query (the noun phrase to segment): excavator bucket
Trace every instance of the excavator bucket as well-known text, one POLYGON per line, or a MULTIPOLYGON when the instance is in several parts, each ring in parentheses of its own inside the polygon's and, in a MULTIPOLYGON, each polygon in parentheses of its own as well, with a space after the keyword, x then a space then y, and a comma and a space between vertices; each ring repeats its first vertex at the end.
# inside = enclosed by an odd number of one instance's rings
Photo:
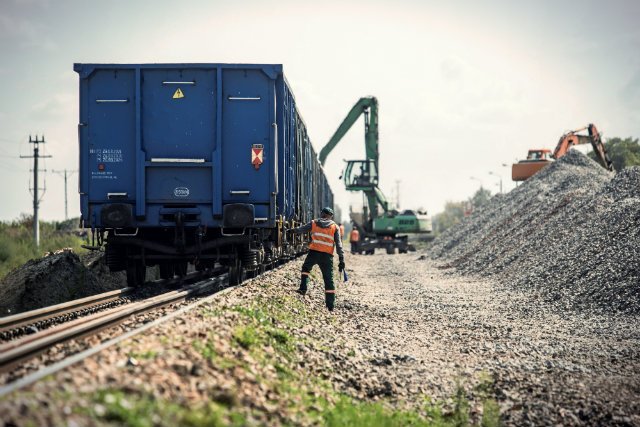
POLYGON ((524 160, 519 162, 512 165, 512 181, 524 181, 529 178, 542 169, 551 163, 550 161, 528 161, 524 160))

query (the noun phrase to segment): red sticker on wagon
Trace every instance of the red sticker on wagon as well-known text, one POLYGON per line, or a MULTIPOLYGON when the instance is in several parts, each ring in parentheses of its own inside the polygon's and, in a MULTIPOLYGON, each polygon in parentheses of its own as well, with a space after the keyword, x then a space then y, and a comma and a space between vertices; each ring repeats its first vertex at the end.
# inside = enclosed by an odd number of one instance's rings
POLYGON ((252 147, 252 159, 251 161, 254 166, 255 169, 258 170, 263 162, 263 144, 253 144, 252 147))

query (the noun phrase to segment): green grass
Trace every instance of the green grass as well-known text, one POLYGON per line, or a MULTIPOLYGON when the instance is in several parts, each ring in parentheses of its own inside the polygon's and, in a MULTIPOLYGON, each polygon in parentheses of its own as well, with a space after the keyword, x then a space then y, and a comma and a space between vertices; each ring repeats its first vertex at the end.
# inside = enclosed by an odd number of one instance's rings
POLYGON ((248 350, 260 343, 264 341, 259 333, 253 325, 248 325, 246 326, 238 326, 234 331, 233 337, 236 342, 242 347, 248 350))
POLYGON ((94 397, 95 404, 86 410, 92 417, 101 419, 115 425, 124 425, 134 427, 173 426, 206 427, 229 426, 238 427, 246 425, 246 419, 240 412, 231 412, 223 405, 213 402, 192 408, 184 406, 171 402, 159 402, 149 395, 125 394, 119 391, 110 390, 97 393, 94 397))
POLYGON ((326 410, 323 415, 326 427, 378 427, 413 426, 418 427, 440 425, 453 425, 451 424, 438 424, 426 419, 415 412, 409 411, 392 411, 386 408, 381 403, 361 403, 342 397, 336 405, 326 410))
POLYGON ((31 217, 23 216, 17 220, 6 222, 0 222, 0 279, 6 276, 10 271, 32 259, 43 257, 45 253, 54 251, 71 246, 76 253, 83 253, 87 251, 80 246, 86 241, 70 232, 79 221, 75 219, 62 222, 40 222, 40 247, 36 247, 33 238, 33 227, 31 217))
MULTIPOLYGON (((217 310, 202 307, 202 315, 225 315, 224 310, 236 313, 235 319, 236 325, 231 334, 234 352, 224 355, 216 351, 216 332, 212 331, 205 338, 192 341, 193 347, 216 368, 225 370, 238 367, 249 370, 250 366, 230 355, 241 351, 248 352, 261 367, 254 372, 257 381, 268 387, 276 396, 269 399, 272 404, 284 405, 291 417, 284 425, 310 424, 331 427, 396 427, 413 426, 460 427, 469 425, 469 405, 464 388, 460 385, 452 399, 453 405, 444 413, 442 404, 433 402, 427 398, 421 408, 400 410, 391 408, 391 403, 358 401, 337 391, 329 381, 314 376, 310 377, 303 371, 295 369, 295 339, 288 330, 307 324, 311 315, 305 311, 304 305, 296 298, 281 297, 264 300, 259 298, 250 306, 235 306, 217 310), (269 375, 261 369, 271 365, 276 374, 269 375), (264 351, 268 345, 274 351, 264 351), (294 314, 293 307, 299 312, 294 314)), ((232 390, 219 395, 212 393, 209 402, 198 404, 159 400, 141 392, 127 393, 107 389, 91 396, 92 403, 84 411, 92 417, 109 424, 140 427, 153 426, 235 426, 246 425, 256 410, 243 407, 232 390)), ((488 374, 482 374, 480 383, 475 390, 483 399, 484 409, 481 427, 493 427, 499 425, 499 407, 492 398, 493 381, 488 374)), ((156 357, 156 354, 131 354, 137 357, 156 357)))
POLYGON ((153 350, 149 350, 142 352, 138 352, 132 351, 128 353, 128 356, 131 357, 142 360, 154 359, 159 354, 157 351, 153 350))
POLYGON ((213 343, 211 340, 198 340, 191 343, 194 347, 203 357, 211 362, 215 366, 221 369, 227 369, 232 368, 236 366, 240 366, 240 364, 237 360, 224 357, 217 352, 213 343))

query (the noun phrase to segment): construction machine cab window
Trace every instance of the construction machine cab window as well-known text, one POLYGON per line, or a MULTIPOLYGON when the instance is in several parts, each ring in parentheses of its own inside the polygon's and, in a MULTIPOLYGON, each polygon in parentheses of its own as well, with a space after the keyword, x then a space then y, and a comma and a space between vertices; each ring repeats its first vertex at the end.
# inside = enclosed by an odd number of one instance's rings
POLYGON ((530 150, 528 153, 526 160, 530 160, 534 161, 541 160, 551 160, 550 155, 550 151, 546 150, 530 150))
POLYGON ((376 164, 372 161, 366 160, 364 161, 348 161, 343 178, 348 190, 349 188, 356 187, 375 187, 378 183, 378 174, 376 164))

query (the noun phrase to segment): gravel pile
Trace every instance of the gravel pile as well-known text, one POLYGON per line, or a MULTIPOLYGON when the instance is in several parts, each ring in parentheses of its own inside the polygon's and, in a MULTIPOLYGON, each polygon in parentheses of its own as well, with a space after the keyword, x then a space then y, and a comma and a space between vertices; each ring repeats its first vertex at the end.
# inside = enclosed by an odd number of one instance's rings
POLYGON ((103 254, 98 252, 88 254, 81 257, 69 250, 63 250, 38 259, 31 260, 22 266, 15 269, 0 281, 0 316, 8 315, 35 309, 121 288, 126 286, 126 276, 122 273, 110 273, 104 262, 103 254))
POLYGON ((444 267, 454 267, 462 273, 494 277, 501 282, 522 290, 529 291, 541 300, 554 302, 564 309, 569 309, 640 314, 640 167, 628 168, 614 176, 579 151, 571 150, 568 154, 543 170, 507 194, 494 197, 490 204, 437 238, 430 248, 431 257, 447 261, 444 267))

